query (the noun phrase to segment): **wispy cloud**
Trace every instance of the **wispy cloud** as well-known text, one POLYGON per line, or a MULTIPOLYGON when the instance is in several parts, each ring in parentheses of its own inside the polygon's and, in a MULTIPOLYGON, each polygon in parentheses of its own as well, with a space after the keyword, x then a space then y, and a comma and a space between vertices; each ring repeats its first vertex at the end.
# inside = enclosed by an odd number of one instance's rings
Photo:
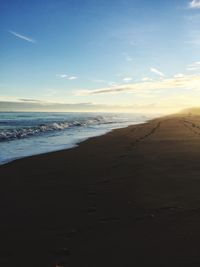
POLYGON ((19 101, 26 102, 40 102, 40 100, 32 99, 19 99, 19 101))
POLYGON ((125 77, 124 76, 123 81, 127 83, 128 82, 132 81, 133 78, 131 77, 125 77))
POLYGON ((151 67, 150 70, 151 72, 161 77, 164 77, 165 76, 164 73, 163 73, 157 69, 153 67, 151 67))
POLYGON ((100 94, 115 93, 128 92, 126 93, 135 92, 141 92, 142 90, 146 90, 167 89, 173 89, 180 88, 185 89, 183 88, 190 89, 198 89, 200 86, 200 75, 186 75, 180 76, 179 74, 179 77, 174 77, 169 79, 165 79, 157 81, 153 81, 136 83, 124 85, 119 85, 119 86, 103 88, 92 90, 82 90, 77 92, 76 95, 93 95, 100 94))
POLYGON ((108 86, 110 86, 115 87, 119 85, 115 82, 111 81, 112 82, 108 82, 108 86))
POLYGON ((174 78, 183 78, 184 76, 184 74, 180 73, 176 74, 175 73, 174 78))
POLYGON ((71 76, 67 78, 69 79, 67 80, 75 80, 79 78, 75 76, 71 76))
POLYGON ((187 66, 187 70, 190 71, 195 71, 200 70, 200 61, 197 61, 187 66))
POLYGON ((189 6, 190 8, 195 9, 200 9, 200 0, 192 0, 191 2, 190 0, 189 6))
POLYGON ((70 76, 66 74, 56 74, 56 77, 64 79, 73 80, 75 80, 79 78, 76 76, 70 76))
POLYGON ((15 32, 11 30, 8 32, 10 33, 18 38, 26 41, 32 43, 36 43, 36 40, 33 39, 27 36, 25 36, 19 33, 15 32))
POLYGON ((148 81, 152 81, 152 78, 148 77, 144 77, 143 79, 142 77, 142 81, 147 82, 148 81))
POLYGON ((109 86, 117 86, 118 84, 118 83, 114 81, 110 81, 99 79, 90 80, 93 82, 102 84, 100 83, 104 84, 103 83, 108 85, 109 86))
POLYGON ((30 102, 15 100, 12 101, 8 100, 0 100, 0 111, 47 111, 57 111, 61 112, 72 111, 96 112, 98 111, 101 112, 113 112, 117 111, 124 112, 131 112, 134 110, 140 112, 162 112, 167 113, 173 109, 176 108, 175 110, 177 111, 177 105, 170 104, 172 101, 164 103, 151 103, 153 102, 148 103, 125 105, 115 104, 111 105, 91 103, 92 102, 80 103, 61 103, 41 101, 38 100, 38 103, 34 102, 30 102))
POLYGON ((67 78, 69 76, 65 74, 56 74, 56 77, 63 78, 67 78))

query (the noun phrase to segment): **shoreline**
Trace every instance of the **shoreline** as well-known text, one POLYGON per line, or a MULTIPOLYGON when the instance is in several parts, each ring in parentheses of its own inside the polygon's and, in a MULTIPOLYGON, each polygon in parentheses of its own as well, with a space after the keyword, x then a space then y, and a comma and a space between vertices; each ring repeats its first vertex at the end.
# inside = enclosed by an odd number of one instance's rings
POLYGON ((0 264, 6 266, 35 267, 62 266, 66 267, 93 266, 97 267, 151 266, 199 266, 200 260, 199 251, 200 233, 199 229, 200 217, 199 179, 200 173, 199 159, 200 153, 200 116, 173 115, 154 119, 144 123, 113 130, 106 134, 88 139, 75 148, 23 158, 0 166, 1 178, 0 194, 1 212, 2 218, 0 222, 1 239, 0 264))
POLYGON ((77 148, 80 144, 92 138, 100 137, 109 133, 113 131, 118 129, 122 129, 127 128, 127 127, 136 125, 146 123, 150 120, 153 120, 151 119, 150 119, 143 122, 136 122, 133 124, 127 125, 123 127, 119 126, 116 127, 116 128, 104 130, 106 131, 103 133, 97 133, 97 135, 92 135, 88 137, 82 138, 78 138, 80 139, 75 142, 70 143, 72 144, 65 145, 69 147, 65 148, 67 147, 61 149, 55 150, 51 150, 44 152, 22 156, 17 157, 9 160, 10 159, 0 162, 0 167, 6 164, 12 163, 12 162, 27 158, 36 156, 43 155, 51 153, 58 152, 66 150, 73 149, 77 148))

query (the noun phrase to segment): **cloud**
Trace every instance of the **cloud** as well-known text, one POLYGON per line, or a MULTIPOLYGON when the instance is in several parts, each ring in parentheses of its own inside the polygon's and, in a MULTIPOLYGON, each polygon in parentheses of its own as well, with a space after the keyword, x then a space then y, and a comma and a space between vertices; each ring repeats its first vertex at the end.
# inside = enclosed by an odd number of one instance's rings
POLYGON ((180 73, 176 74, 175 73, 174 78, 183 78, 184 76, 184 74, 180 73))
POLYGON ((141 81, 146 81, 144 82, 148 81, 152 81, 152 78, 146 77, 145 77, 141 79, 143 80, 141 81))
MULTIPOLYGON (((88 102, 84 103, 55 103, 39 101, 39 103, 34 102, 8 101, 0 101, 0 111, 5 111, 3 112, 10 111, 29 111, 51 112, 55 111, 60 112, 72 111, 94 112, 121 112, 131 112, 135 111, 142 112, 168 112, 174 109, 174 105, 168 103, 161 105, 161 103, 146 103, 126 105, 121 105, 117 104, 113 105, 99 104, 88 102)), ((177 105, 175 110, 177 111, 177 105)))
POLYGON ((67 80, 75 80, 79 78, 75 76, 71 76, 67 78, 69 79, 67 80))
POLYGON ((26 102, 40 102, 40 100, 32 99, 19 99, 19 101, 26 102))
POLYGON ((13 101, 1 101, 0 99, 0 111, 63 111, 88 110, 93 109, 93 107, 92 103, 55 103, 44 101, 39 101, 41 100, 35 101, 27 101, 27 99, 19 99, 21 100, 13 101))
POLYGON ((159 77, 164 77, 165 76, 164 73, 163 73, 157 69, 152 67, 151 66, 150 71, 153 72, 155 74, 161 76, 159 77))
POLYGON ((189 7, 193 9, 199 9, 200 7, 200 0, 193 0, 189 3, 189 7))
POLYGON ((200 70, 200 61, 197 61, 187 66, 187 70, 189 71, 193 71, 200 70))
POLYGON ((131 77, 127 77, 123 78, 124 83, 125 82, 129 82, 132 81, 133 78, 131 77))
POLYGON ((31 38, 18 33, 11 30, 8 32, 10 33, 18 38, 26 41, 32 43, 36 43, 36 41, 35 40, 31 38))
POLYGON ((187 75, 180 77, 180 74, 179 77, 174 77, 169 79, 165 79, 157 81, 153 81, 145 82, 147 81, 137 83, 122 85, 117 86, 113 87, 102 88, 93 90, 81 90, 76 93, 76 95, 94 95, 99 94, 118 93, 125 92, 129 93, 138 91, 140 92, 144 90, 168 89, 174 89, 178 88, 183 89, 185 88, 190 89, 199 89, 200 87, 200 75, 187 75))
POLYGON ((119 85, 115 82, 108 82, 108 85, 114 87, 119 85))
POLYGON ((56 74, 56 78, 57 77, 64 79, 65 78, 69 80, 75 80, 79 78, 75 76, 70 76, 66 74, 56 74))
POLYGON ((56 77, 63 78, 67 78, 69 76, 65 74, 56 74, 56 77))

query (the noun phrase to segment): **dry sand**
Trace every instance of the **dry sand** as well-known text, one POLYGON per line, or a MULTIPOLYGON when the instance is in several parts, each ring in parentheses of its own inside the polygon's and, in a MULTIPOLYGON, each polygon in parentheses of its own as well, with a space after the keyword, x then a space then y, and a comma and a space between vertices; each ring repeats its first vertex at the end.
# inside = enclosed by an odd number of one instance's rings
POLYGON ((0 217, 0 266, 13 267, 43 267, 68 266, 73 267, 160 266, 200 266, 200 126, 200 116, 178 116, 161 118, 147 123, 116 130, 103 136, 90 139, 80 144, 78 148, 35 156, 15 161, 0 168, 0 217))

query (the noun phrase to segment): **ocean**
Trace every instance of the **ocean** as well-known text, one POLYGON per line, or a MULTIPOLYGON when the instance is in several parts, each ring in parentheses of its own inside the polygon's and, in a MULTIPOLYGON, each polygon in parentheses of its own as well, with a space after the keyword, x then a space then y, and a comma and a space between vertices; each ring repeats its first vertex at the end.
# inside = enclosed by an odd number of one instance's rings
POLYGON ((140 114, 134 114, 102 113, 69 113, 24 112, 0 112, 0 164, 3 164, 12 161, 16 159, 38 154, 70 148, 77 146, 79 142, 83 141, 91 137, 102 135, 114 129, 125 127, 131 124, 136 124, 144 122, 153 117, 152 115, 147 116, 140 114))

